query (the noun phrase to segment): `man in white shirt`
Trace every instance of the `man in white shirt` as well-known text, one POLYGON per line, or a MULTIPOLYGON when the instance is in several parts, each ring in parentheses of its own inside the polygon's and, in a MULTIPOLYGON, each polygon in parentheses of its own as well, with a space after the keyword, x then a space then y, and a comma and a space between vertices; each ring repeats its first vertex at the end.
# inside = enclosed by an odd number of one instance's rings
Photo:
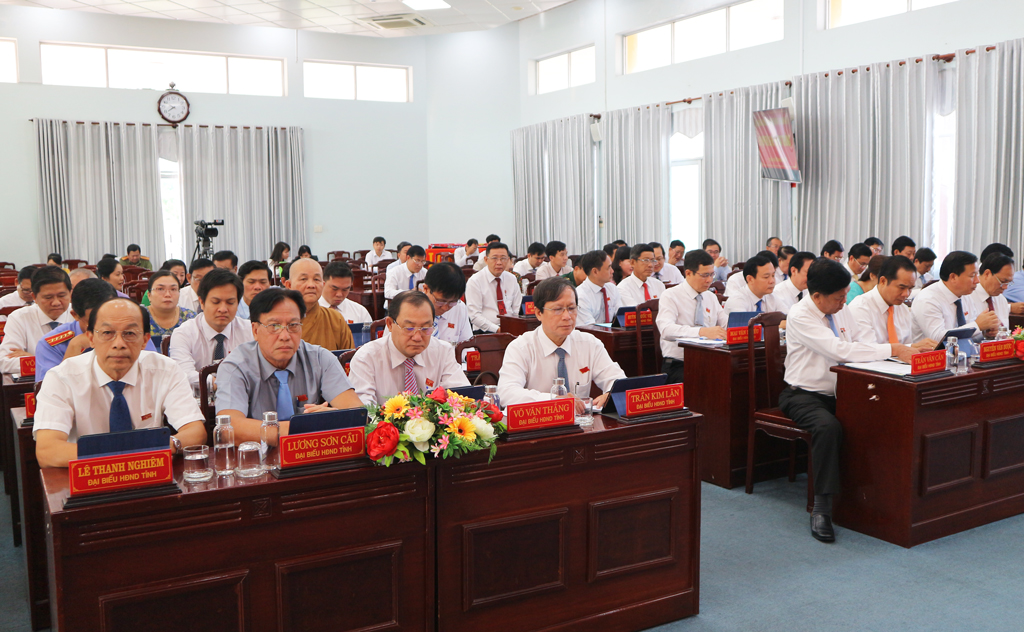
POLYGON ((426 258, 425 250, 421 246, 413 245, 406 249, 406 257, 404 262, 397 266, 388 268, 384 289, 385 303, 401 292, 413 289, 417 289, 416 284, 422 280, 426 273, 424 269, 426 258))
POLYGON ((73 318, 68 310, 72 287, 68 275, 62 268, 47 266, 36 271, 33 277, 32 284, 35 304, 15 311, 9 316, 4 328, 2 345, 0 343, 0 372, 11 374, 20 373, 20 357, 33 356, 38 341, 62 324, 72 322, 73 318))
POLYGON ((508 247, 500 242, 491 242, 487 247, 484 258, 487 268, 476 273, 468 281, 466 287, 466 302, 469 316, 474 332, 487 333, 500 333, 499 316, 504 315, 518 315, 522 299, 522 293, 514 275, 504 269, 509 265, 508 247))
POLYGON ((915 251, 913 262, 916 269, 917 275, 914 288, 911 294, 911 299, 916 298, 917 295, 924 286, 933 280, 932 270, 937 256, 930 248, 925 247, 915 251))
POLYGON ((1011 311, 1011 306, 1003 294, 1005 289, 1012 283, 1014 270, 1013 260, 1006 255, 995 253, 988 256, 982 264, 978 285, 970 297, 974 305, 973 311, 978 314, 992 311, 998 316, 998 322, 994 328, 984 330, 987 337, 994 337, 1000 326, 1006 328, 1009 333, 1009 318, 1011 311))
MULTIPOLYGON (((479 271, 487 267, 487 264, 484 256, 478 256, 478 261, 473 265, 474 271, 479 271)), ((499 236, 495 234, 489 234, 485 240, 485 248, 491 244, 501 242, 501 240, 499 236)))
POLYGON ((233 273, 223 269, 215 269, 205 275, 198 290, 203 312, 179 326, 172 335, 168 354, 181 368, 193 388, 199 388, 199 373, 201 369, 225 358, 235 348, 254 339, 250 322, 237 316, 237 309, 243 293, 242 281, 233 273))
MULTIPOLYGON (((498 393, 503 405, 550 400, 550 391, 556 378, 562 377, 570 397, 590 395, 592 381, 604 392, 592 402, 595 407, 603 407, 613 382, 626 376, 617 363, 612 360, 602 342, 594 336, 575 329, 577 310, 576 292, 565 278, 556 277, 546 280, 538 285, 533 294, 540 326, 514 340, 507 348, 499 374, 498 393)), ((577 401, 577 411, 582 409, 581 403, 577 401)))
POLYGON ((683 283, 667 290, 660 298, 657 325, 661 338, 661 347, 664 358, 663 372, 668 374, 669 383, 680 383, 684 381, 684 351, 676 342, 681 338, 699 338, 722 339, 726 338, 727 315, 714 294, 708 291, 714 280, 714 259, 704 249, 688 252, 684 259, 685 279, 683 283))
POLYGON ((860 331, 878 343, 897 343, 914 347, 923 351, 936 349, 937 343, 927 338, 914 344, 912 317, 910 308, 904 304, 913 287, 916 273, 913 263, 903 256, 897 255, 888 258, 879 272, 878 284, 871 290, 854 298, 847 307, 857 323, 860 331))
POLYGON ((715 281, 726 282, 730 271, 728 259, 720 254, 722 250, 720 244, 713 239, 705 239, 702 244, 702 248, 715 259, 715 281))
POLYGON ((17 279, 16 291, 0 298, 0 308, 24 306, 32 304, 34 297, 32 290, 32 278, 37 269, 35 266, 26 266, 21 269, 18 274, 17 279))
POLYGON ((631 307, 661 296, 665 290, 665 284, 651 276, 656 262, 652 245, 641 243, 633 246, 630 252, 630 259, 633 269, 632 274, 622 280, 617 286, 621 297, 622 306, 631 307))
POLYGON ((239 268, 238 275, 242 281, 244 290, 242 299, 238 305, 237 317, 249 320, 249 304, 258 293, 271 287, 272 277, 270 269, 264 261, 251 260, 245 263, 239 268))
POLYGON ((545 247, 545 252, 548 258, 547 262, 539 266, 536 272, 535 280, 539 281, 556 276, 560 276, 572 272, 572 267, 569 263, 566 244, 559 241, 551 241, 545 247))
POLYGON ((461 267, 466 265, 468 257, 478 254, 479 248, 479 243, 477 239, 472 238, 466 241, 465 246, 460 246, 454 250, 454 261, 457 266, 461 267))
MULTIPOLYGON (((728 297, 741 293, 741 291, 747 284, 745 274, 741 272, 738 274, 731 274, 728 278, 726 285, 725 296, 728 297)), ((775 270, 775 284, 778 285, 779 281, 778 268, 779 270, 779 263, 774 253, 764 249, 757 254, 770 260, 775 270)))
MULTIPOLYGON (((386 271, 389 272, 394 268, 404 265, 409 260, 409 251, 412 246, 409 242, 403 241, 398 244, 397 251, 397 259, 395 260, 386 267, 386 271)), ((425 256, 425 250, 424 252, 424 258, 425 256)))
POLYGON ((726 313, 739 312, 753 312, 758 313, 779 311, 772 293, 775 286, 775 268, 769 257, 759 254, 746 261, 742 275, 747 283, 728 295, 728 299, 724 306, 726 313))
POLYGON ((522 277, 528 274, 537 274, 544 263, 545 253, 546 255, 545 245, 538 242, 534 242, 529 245, 526 258, 520 259, 514 266, 512 271, 518 274, 522 277))
POLYGON ((904 236, 899 236, 893 243, 891 249, 891 255, 902 255, 913 261, 916 259, 916 243, 910 237, 904 236))
POLYGON ((465 275, 459 267, 449 263, 436 263, 430 267, 420 288, 433 304, 435 313, 433 337, 455 345, 472 337, 473 333, 466 304, 460 299, 465 294, 466 284, 465 275))
POLYGON ((831 500, 833 495, 840 492, 839 458, 842 439, 842 425, 836 417, 836 375, 830 369, 839 363, 882 360, 894 355, 908 362, 914 350, 902 344, 877 344, 870 333, 861 331, 846 304, 846 296, 851 278, 841 263, 821 257, 811 264, 808 274, 808 297, 798 303, 791 309, 788 318, 785 381, 790 386, 779 395, 779 408, 799 427, 812 434, 812 466, 815 498, 810 520, 811 535, 822 542, 833 542, 835 538, 831 520, 831 500))
POLYGON ((406 291, 396 296, 388 310, 386 325, 390 334, 360 347, 351 360, 349 378, 360 400, 366 405, 380 405, 393 396, 402 392, 429 393, 439 387, 447 389, 471 385, 456 359, 452 346, 432 337, 435 316, 432 302, 421 291, 406 291))
POLYGON ((390 253, 385 254, 385 250, 386 242, 385 238, 381 236, 376 236, 372 242, 372 250, 366 254, 365 259, 366 267, 371 268, 380 261, 390 257, 390 253))
POLYGON ((319 302, 320 306, 340 313, 345 320, 347 324, 362 323, 370 323, 373 319, 363 305, 347 298, 354 284, 352 270, 345 262, 337 261, 328 264, 323 270, 324 286, 319 302))
POLYGON ((788 278, 780 284, 776 284, 772 294, 776 310, 787 314, 792 307, 803 298, 806 293, 807 281, 807 272, 811 263, 817 258, 813 253, 804 251, 793 254, 788 261, 788 278))
POLYGON ((884 244, 881 240, 876 237, 870 237, 863 242, 863 243, 871 249, 872 256, 884 254, 884 244))
POLYGON ((950 330, 965 327, 971 327, 984 331, 998 328, 998 318, 995 312, 978 312, 970 297, 978 283, 977 257, 970 252, 954 251, 947 255, 941 265, 939 274, 941 282, 933 284, 921 291, 914 300, 911 309, 913 317, 913 334, 915 339, 927 338, 942 342, 944 334, 950 330))
POLYGON ((792 246, 782 246, 777 253, 778 264, 776 271, 776 289, 783 282, 788 279, 789 274, 790 260, 798 251, 792 246))
POLYGON ((196 290, 201 283, 203 277, 208 273, 213 270, 215 266, 210 259, 200 258, 195 260, 191 263, 187 277, 188 285, 180 288, 178 306, 191 310, 197 314, 202 310, 200 301, 196 290))
POLYGON ((667 285, 677 285, 683 282, 683 275, 675 265, 668 264, 663 247, 660 243, 652 242, 651 245, 653 248, 656 261, 654 269, 653 277, 667 285))
POLYGON ((671 240, 668 253, 668 263, 673 266, 678 266, 682 264, 686 251, 685 244, 680 240, 671 240))
POLYGON ((845 249, 842 243, 834 239, 826 242, 822 249, 821 256, 832 259, 838 262, 842 262, 843 261, 845 249))
POLYGON ((180 453, 183 446, 202 445, 206 439, 203 418, 185 376, 172 359, 142 349, 149 338, 148 316, 139 305, 129 300, 113 299, 92 311, 88 328, 93 352, 71 358, 48 371, 40 390, 33 429, 37 458, 41 467, 65 467, 78 456, 76 441, 83 435, 161 427, 165 416, 176 432, 169 444, 172 454, 180 453))
POLYGON ((586 253, 580 260, 580 268, 587 274, 587 278, 576 288, 578 307, 577 325, 606 324, 611 322, 619 308, 621 301, 618 290, 612 280, 611 257, 601 249, 586 253))
POLYGON ((844 265, 851 276, 853 280, 859 279, 862 274, 867 268, 869 262, 872 255, 871 250, 868 246, 862 243, 857 243, 852 246, 848 253, 847 260, 844 265))

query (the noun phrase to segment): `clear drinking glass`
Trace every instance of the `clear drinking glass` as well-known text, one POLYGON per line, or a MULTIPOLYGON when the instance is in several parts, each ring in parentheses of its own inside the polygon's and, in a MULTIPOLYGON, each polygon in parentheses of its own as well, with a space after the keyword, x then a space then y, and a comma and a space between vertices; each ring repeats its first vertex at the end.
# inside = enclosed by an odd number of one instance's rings
POLYGON ((205 445, 199 445, 185 447, 183 451, 184 457, 184 470, 183 474, 186 481, 205 481, 210 479, 213 475, 213 470, 210 466, 210 462, 209 447, 205 445))
POLYGON ((584 427, 589 427, 593 425, 593 401, 590 395, 590 384, 576 386, 575 396, 583 404, 583 412, 577 411, 575 418, 575 424, 584 427))
POLYGON ((270 470, 278 468, 278 444, 280 436, 280 430, 277 413, 275 412, 265 412, 263 421, 261 425, 260 433, 261 439, 260 443, 261 455, 263 457, 265 469, 270 470))
POLYGON ((218 475, 227 475, 232 474, 236 466, 236 451, 233 428, 230 422, 230 417, 226 415, 217 415, 216 420, 216 425, 213 431, 214 441, 214 468, 218 475))
POLYGON ((264 472, 261 456, 260 443, 252 441, 247 441, 240 444, 237 448, 238 465, 235 471, 236 477, 249 478, 261 476, 264 472))
POLYGON ((964 352, 959 352, 957 359, 957 367, 956 374, 966 374, 968 370, 967 354, 964 352))

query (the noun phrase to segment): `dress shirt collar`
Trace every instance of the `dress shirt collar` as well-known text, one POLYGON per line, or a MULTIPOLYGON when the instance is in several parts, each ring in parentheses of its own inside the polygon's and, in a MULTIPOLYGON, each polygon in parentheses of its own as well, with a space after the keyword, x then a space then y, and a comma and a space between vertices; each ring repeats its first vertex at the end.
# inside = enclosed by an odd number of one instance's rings
POLYGON ((939 287, 938 291, 941 296, 945 298, 947 304, 951 305, 961 298, 955 295, 948 287, 945 282, 941 281, 935 285, 939 287))
MULTIPOLYGON (((396 369, 406 361, 407 357, 397 349, 394 343, 393 337, 388 336, 385 343, 387 348, 392 369, 396 369)), ((420 366, 426 366, 423 357, 433 342, 432 336, 428 341, 428 345, 422 352, 413 357, 414 362, 420 366)))
MULTIPOLYGON (((276 366, 272 365, 264 356, 258 344, 254 340, 255 348, 255 352, 258 359, 260 375, 261 381, 265 382, 279 370, 276 366)), ((294 377, 300 351, 305 343, 300 340, 297 348, 290 361, 285 369, 294 377)))
POLYGON ((882 313, 886 313, 890 307, 880 294, 877 286, 863 295, 865 296, 864 300, 869 301, 876 311, 882 313))
POLYGON ((684 277, 684 281, 678 286, 683 289, 680 290, 686 298, 695 299, 698 294, 703 294, 696 291, 684 277))
POLYGON ((340 312, 340 304, 337 306, 332 306, 322 295, 318 300, 318 304, 322 307, 328 309, 333 309, 340 312))
MULTIPOLYGON (((543 330, 541 326, 535 330, 540 341, 541 348, 545 357, 552 355, 559 346, 554 343, 543 330)), ((575 328, 562 344, 560 348, 564 349, 568 355, 572 356, 571 345, 572 338, 575 328)))
POLYGON ((750 289, 748 283, 744 283, 740 286, 739 293, 745 295, 752 305, 756 305, 759 300, 763 300, 764 297, 758 298, 750 289))
POLYGON ((585 289, 590 291, 591 293, 596 294, 600 293, 602 289, 602 286, 598 285, 590 280, 589 277, 577 287, 578 290, 585 289))
MULTIPOLYGON (((114 381, 100 366, 95 353, 93 353, 92 364, 94 378, 99 386, 102 387, 114 381)), ((139 357, 125 375, 118 380, 128 385, 135 386, 138 380, 138 366, 143 356, 148 351, 142 351, 139 357)))
POLYGON ((226 340, 230 340, 232 327, 234 323, 234 319, 227 324, 222 332, 218 332, 209 324, 205 315, 201 314, 197 316, 198 323, 202 337, 206 340, 210 341, 214 341, 215 336, 219 333, 224 335, 226 340))
POLYGON ((983 285, 980 282, 975 289, 974 293, 979 300, 983 302, 990 298, 995 298, 988 294, 983 285))
POLYGON ((646 279, 648 280, 641 280, 637 277, 635 273, 632 273, 629 278, 631 278, 633 283, 635 283, 638 287, 642 287, 644 283, 646 283, 653 278, 653 274, 646 279))

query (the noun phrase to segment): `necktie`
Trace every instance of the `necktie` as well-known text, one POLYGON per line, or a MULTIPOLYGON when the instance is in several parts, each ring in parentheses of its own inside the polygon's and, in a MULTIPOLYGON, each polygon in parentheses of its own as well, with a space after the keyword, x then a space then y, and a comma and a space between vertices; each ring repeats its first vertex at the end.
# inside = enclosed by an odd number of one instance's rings
POLYGON ((986 298, 986 302, 989 311, 994 311, 994 307, 992 299, 992 297, 991 296, 986 298))
POLYGON ((414 289, 415 279, 415 275, 410 275, 409 280, 409 288, 407 288, 411 290, 414 289))
POLYGON ((703 304, 703 298, 702 294, 697 294, 696 299, 696 308, 694 320, 694 325, 698 327, 705 327, 705 322, 703 304))
POLYGON ((651 300, 651 296, 646 282, 645 281, 642 285, 642 286, 644 290, 645 301, 647 301, 651 300))
POLYGON ((604 311, 604 318, 603 323, 607 323, 610 322, 609 312, 608 305, 609 300, 607 295, 606 288, 602 286, 600 289, 602 295, 604 311))
POLYGON ((414 372, 414 368, 415 362, 413 358, 408 358, 403 362, 404 370, 404 385, 405 391, 415 394, 419 394, 419 390, 414 372))
POLYGON ((290 389, 288 383, 290 373, 286 370, 279 370, 274 373, 279 382, 276 407, 278 415, 278 419, 281 421, 290 419, 294 413, 294 406, 290 389))
POLYGON ((506 307, 504 302, 503 295, 501 287, 501 281, 500 277, 495 279, 496 283, 496 292, 497 306, 499 315, 506 315, 506 307))
POLYGON ((963 327, 966 323, 965 317, 962 305, 962 300, 958 298, 954 303, 956 307, 956 311, 957 327, 963 327))
POLYGON ((53 330, 61 324, 55 321, 54 321, 48 323, 49 329, 53 330))
POLYGON ((226 335, 218 333, 213 338, 217 341, 213 354, 213 359, 214 361, 223 359, 225 356, 225 345, 226 335))
POLYGON ((126 385, 124 382, 117 381, 113 381, 107 384, 114 396, 111 405, 109 417, 109 432, 120 432, 129 431, 133 429, 130 412, 127 402, 123 394, 123 390, 126 385))
POLYGON ((783 277, 783 279, 786 280, 789 278, 787 273, 786 275, 784 272, 783 277))
POLYGON ((887 313, 887 322, 888 342, 891 344, 899 344, 899 339, 895 326, 894 319, 894 306, 889 306, 887 313))
POLYGON ((565 357, 567 352, 563 348, 558 348, 554 351, 559 357, 557 369, 557 376, 563 379, 567 389, 569 384, 567 368, 565 357))
POLYGON ((799 301, 802 300, 803 296, 803 291, 800 291, 797 296, 797 300, 799 301))
POLYGON ((755 308, 755 312, 759 314, 760 313, 762 312, 762 305, 763 299, 757 301, 755 308))
POLYGON ((660 280, 661 278, 661 273, 659 272, 655 272, 654 275, 655 278, 660 280))
POLYGON ((838 331, 835 325, 833 315, 829 314, 825 316, 831 329, 836 337, 840 337, 838 331))

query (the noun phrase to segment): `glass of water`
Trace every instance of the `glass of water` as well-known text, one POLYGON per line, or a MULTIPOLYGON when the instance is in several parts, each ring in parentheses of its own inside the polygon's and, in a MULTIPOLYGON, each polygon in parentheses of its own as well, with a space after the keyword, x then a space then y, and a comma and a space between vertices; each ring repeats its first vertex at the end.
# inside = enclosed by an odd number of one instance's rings
POLYGON ((584 427, 589 427, 593 425, 593 401, 590 395, 590 384, 577 386, 575 395, 577 400, 582 404, 583 412, 580 412, 578 407, 575 418, 575 424, 584 427))
POLYGON ((209 480, 213 475, 213 470, 210 463, 209 447, 205 445, 198 445, 185 447, 183 451, 184 457, 184 479, 191 482, 209 480))
POLYGON ((261 476, 264 472, 261 456, 260 443, 252 441, 246 441, 237 446, 237 455, 238 465, 235 471, 236 476, 244 478, 251 478, 261 476))

